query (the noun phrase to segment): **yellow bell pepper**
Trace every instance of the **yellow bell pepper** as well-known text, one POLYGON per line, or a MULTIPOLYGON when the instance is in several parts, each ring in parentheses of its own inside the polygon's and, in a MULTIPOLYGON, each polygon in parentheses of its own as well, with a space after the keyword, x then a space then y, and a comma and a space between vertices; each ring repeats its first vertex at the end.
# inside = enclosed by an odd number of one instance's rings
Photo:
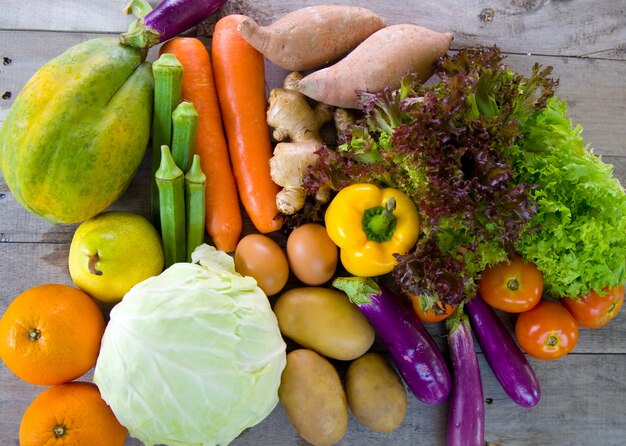
POLYGON ((416 206, 408 196, 399 190, 391 188, 380 188, 371 184, 354 184, 341 190, 330 203, 325 215, 325 223, 328 235, 339 248, 341 261, 346 270, 354 276, 369 277, 389 273, 397 263, 394 254, 404 254, 417 243, 420 227, 419 215, 416 206))

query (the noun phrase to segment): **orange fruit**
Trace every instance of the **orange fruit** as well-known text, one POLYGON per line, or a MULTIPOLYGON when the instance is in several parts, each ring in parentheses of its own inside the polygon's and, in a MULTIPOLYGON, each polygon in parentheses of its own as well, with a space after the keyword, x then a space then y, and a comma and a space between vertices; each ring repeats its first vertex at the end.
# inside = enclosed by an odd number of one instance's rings
POLYGON ((70 381, 81 376, 95 365, 99 350, 100 342, 104 332, 105 322, 101 311, 95 302, 85 293, 68 285, 51 284, 34 287, 17 296, 7 309, 0 321, 0 357, 11 371, 20 378, 34 385, 55 385, 70 381))
POLYGON ((127 431, 118 421, 110 408, 102 398, 96 385, 88 382, 72 382, 51 387, 45 390, 35 398, 25 412, 20 425, 19 436, 20 446, 67 446, 72 445, 111 446, 124 445, 127 431))

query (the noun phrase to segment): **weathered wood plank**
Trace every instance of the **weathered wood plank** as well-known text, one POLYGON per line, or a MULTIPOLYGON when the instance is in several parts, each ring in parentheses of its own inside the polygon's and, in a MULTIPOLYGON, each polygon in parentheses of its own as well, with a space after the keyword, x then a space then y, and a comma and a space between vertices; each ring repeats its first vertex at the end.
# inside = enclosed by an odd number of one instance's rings
POLYGON ((575 124, 580 124, 584 127, 583 136, 587 144, 594 148, 594 153, 605 155, 626 155, 626 90, 623 85, 626 74, 626 62, 616 61, 545 57, 532 55, 509 55, 505 60, 506 64, 521 73, 530 73, 534 63, 553 67, 553 77, 560 80, 556 93, 559 97, 567 101, 571 118, 575 124))
MULTIPOLYGON (((538 406, 530 410, 523 409, 511 402, 492 375, 483 357, 479 356, 485 399, 492 402, 486 405, 486 441, 493 445, 520 446, 537 446, 547 444, 554 446, 577 445, 599 444, 617 446, 623 443, 620 409, 625 397, 611 394, 626 389, 623 383, 616 380, 615 376, 623 376, 626 372, 625 358, 616 356, 602 357, 573 356, 568 358, 567 364, 542 362, 535 367, 542 384, 542 400, 538 406), (584 432, 577 428, 578 423, 590 427, 584 432), (562 386, 566 380, 569 386, 562 386)), ((364 428, 354 417, 350 417, 348 434, 337 445, 369 445, 386 444, 399 446, 409 444, 434 446, 446 444, 447 404, 428 406, 421 403, 409 394, 409 404, 404 422, 397 431, 386 434, 375 433, 364 428)), ((243 433, 233 444, 239 446, 258 444, 305 444, 290 427, 280 405, 271 415, 258 426, 243 433)))
MULTIPOLYGON (((454 0, 439 0, 412 2, 388 2, 384 0, 369 0, 366 7, 385 17, 388 24, 405 23, 414 23, 440 31, 450 31, 455 35, 454 48, 484 44, 497 44, 507 52, 523 54, 531 53, 535 54, 622 59, 626 58, 624 42, 626 37, 626 24, 623 19, 626 14, 626 4, 622 2, 607 2, 600 0, 557 1, 537 0, 514 0, 503 2, 493 2, 485 0, 472 0, 461 2, 454 0)), ((277 2, 270 0, 255 1, 246 0, 226 4, 221 13, 234 12, 243 12, 253 17, 263 24, 268 24, 285 14, 304 5, 323 4, 324 0, 303 1, 295 0, 277 2)), ((347 1, 342 3, 364 6, 362 2, 347 1)))
MULTIPOLYGON (((441 31, 452 31, 455 35, 454 47, 498 43, 506 52, 584 57, 626 59, 626 24, 623 19, 626 14, 626 4, 621 1, 609 2, 602 0, 555 1, 537 0, 513 0, 505 2, 491 2, 484 0, 469 0, 461 3, 455 0, 424 0, 417 2, 388 2, 384 0, 369 0, 366 5, 356 0, 347 0, 340 3, 367 7, 383 16, 389 24, 412 22, 441 31)), ((122 13, 126 0, 88 2, 65 0, 54 2, 34 0, 25 7, 20 2, 5 2, 0 20, 0 29, 37 31, 41 30, 115 33, 124 31, 132 19, 122 13)), ((247 14, 266 24, 297 8, 310 5, 328 3, 323 0, 265 0, 259 1, 241 0, 228 2, 216 16, 234 12, 247 14)), ((213 20, 209 20, 201 28, 209 28, 213 20)))
MULTIPOLYGON (((491 403, 486 405, 486 440, 491 445, 514 446, 584 446, 595 444, 606 446, 622 446, 624 440, 623 409, 626 405, 626 355, 571 355, 556 362, 543 361, 533 363, 542 387, 542 399, 534 409, 524 409, 511 402, 491 373, 483 357, 479 356, 485 399, 491 403)), ((383 434, 370 431, 364 427, 351 415, 348 432, 337 446, 386 444, 392 446, 403 446, 409 444, 425 446, 442 446, 446 444, 447 403, 435 406, 425 405, 409 394, 407 414, 399 429, 391 433, 383 434)), ((21 417, 30 403, 44 388, 30 385, 18 379, 2 365, 0 369, 0 431, 5 444, 18 445, 17 439, 21 417)), ((233 442, 232 446, 273 445, 307 445, 297 435, 289 423, 280 404, 269 416, 258 425, 245 431, 233 442)), ((142 446, 137 439, 128 438, 125 446, 142 446)), ((78 380, 91 380, 92 371, 78 380)))
POLYGON ((15 30, 45 30, 75 32, 104 32, 108 33, 121 32, 126 30, 133 17, 126 15, 123 10, 129 1, 123 0, 91 1, 57 0, 53 2, 36 0, 27 3, 2 0, 2 13, 0 17, 0 29, 15 30))
MULTIPOLYGON (((622 0, 610 2, 603 0, 509 0, 505 2, 438 0, 391 3, 385 0, 347 1, 343 3, 368 7, 386 17, 389 23, 412 22, 455 34, 454 49, 472 45, 497 44, 511 55, 507 61, 513 68, 527 72, 534 61, 554 66, 554 74, 561 79, 558 95, 568 100, 573 121, 583 124, 586 141, 607 161, 615 165, 616 176, 626 185, 626 91, 623 87, 626 74, 626 3, 622 0)), ((610 325, 600 330, 582 330, 579 344, 574 353, 556 362, 531 360, 542 386, 542 401, 538 407, 528 410, 517 407, 507 398, 480 354, 485 396, 492 402, 487 407, 486 439, 491 445, 521 446, 550 444, 556 446, 597 444, 615 446, 624 444, 623 409, 626 405, 626 348, 622 341, 626 336, 626 316, 623 311, 610 325)), ((0 98, 0 125, 17 94, 31 75, 48 60, 78 42, 101 35, 113 35, 124 30, 131 19, 120 12, 127 0, 83 2, 68 0, 53 2, 33 0, 26 5, 15 1, 0 0, 0 98)), ((15 296, 26 289, 42 283, 71 283, 67 266, 68 247, 76 225, 50 225, 31 215, 18 205, 0 177, 0 315, 15 296)), ((390 434, 378 434, 368 431, 351 417, 349 431, 339 445, 390 444, 445 445, 447 403, 431 408, 410 397, 407 418, 399 430, 390 434)), ((18 445, 17 434, 22 414, 32 399, 43 389, 20 381, 1 364, 0 372, 0 444, 18 445)), ((242 434, 234 445, 305 445, 294 432, 279 406, 264 422, 242 434)), ((299 7, 326 2, 322 0, 231 0, 219 15, 235 12, 247 14, 266 24, 299 7)), ((148 216, 147 183, 147 165, 145 161, 128 191, 114 207, 148 216)), ((285 72, 268 64, 267 89, 280 85, 285 72)), ((429 327, 441 348, 446 351, 444 332, 441 325, 429 327)), ((203 23, 197 31, 209 42, 215 18, 203 23)), ((515 316, 503 314, 507 327, 512 328, 515 316)), ((128 439, 127 446, 140 446, 139 441, 128 439)), ((346 364, 337 364, 342 371, 346 364)), ((89 372, 83 379, 92 379, 89 372)))

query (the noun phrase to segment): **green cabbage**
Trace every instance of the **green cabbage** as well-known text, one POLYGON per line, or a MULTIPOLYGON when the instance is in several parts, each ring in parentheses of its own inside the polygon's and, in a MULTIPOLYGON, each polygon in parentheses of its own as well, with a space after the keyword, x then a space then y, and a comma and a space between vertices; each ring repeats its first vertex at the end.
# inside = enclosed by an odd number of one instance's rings
POLYGON ((201 245, 192 255, 192 263, 176 263, 159 275, 148 279, 132 288, 112 311, 103 339, 93 378, 105 400, 129 433, 147 445, 227 445, 246 428, 262 421, 278 403, 277 391, 286 361, 286 347, 267 298, 252 278, 236 274, 232 257, 207 245, 201 245))

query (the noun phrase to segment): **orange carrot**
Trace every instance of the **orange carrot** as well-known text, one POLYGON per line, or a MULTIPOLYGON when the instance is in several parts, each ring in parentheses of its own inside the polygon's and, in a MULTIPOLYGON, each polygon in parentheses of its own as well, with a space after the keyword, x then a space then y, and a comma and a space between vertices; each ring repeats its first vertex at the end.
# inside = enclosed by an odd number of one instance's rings
POLYGON ((266 108, 264 59, 263 55, 246 42, 237 30, 237 26, 246 17, 242 15, 228 15, 219 20, 215 27, 212 43, 212 57, 218 96, 228 143, 229 151, 240 197, 246 211, 258 231, 265 234, 282 228, 283 220, 276 206, 276 196, 280 189, 271 179, 269 161, 272 156, 272 148, 269 127, 266 121, 266 108))
POLYGON ((173 53, 183 66, 182 89, 182 99, 193 103, 199 116, 196 136, 195 153, 200 155, 202 170, 206 176, 206 229, 216 247, 222 251, 234 252, 242 230, 242 219, 236 185, 230 162, 228 148, 222 125, 221 113, 219 106, 210 56, 203 43, 195 38, 175 38, 162 45, 160 53, 173 53))

